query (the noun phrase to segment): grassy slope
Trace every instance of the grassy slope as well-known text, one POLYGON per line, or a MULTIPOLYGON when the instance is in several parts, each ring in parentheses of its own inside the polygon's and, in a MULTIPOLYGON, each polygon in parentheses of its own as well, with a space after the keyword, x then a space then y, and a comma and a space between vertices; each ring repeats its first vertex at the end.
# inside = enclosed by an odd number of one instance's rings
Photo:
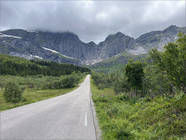
POLYGON ((20 76, 6 75, 0 75, 0 87, 4 87, 9 81, 16 83, 22 87, 29 88, 40 89, 44 89, 46 84, 52 82, 60 80, 62 76, 58 77, 54 76, 44 76, 40 75, 26 76, 22 77, 24 76, 20 76))
MULTIPOLYGON (((6 75, 4 76, 0 76, 0 107, 0 111, 16 107, 21 106, 27 104, 33 103, 39 101, 53 97, 59 96, 69 92, 73 90, 78 87, 73 88, 63 89, 44 89, 46 82, 55 81, 60 79, 60 77, 48 76, 39 76, 41 75, 23 77, 19 76, 14 76, 6 75), (4 98, 3 95, 3 90, 5 90, 1 88, 1 86, 5 85, 8 81, 12 81, 15 82, 22 87, 24 87, 26 88, 23 94, 24 100, 20 102, 15 104, 13 103, 7 103, 4 98)), ((85 76, 80 80, 80 84, 82 82, 85 77, 85 76)))
POLYGON ((41 90, 31 89, 33 90, 29 89, 25 90, 23 94, 24 100, 20 102, 15 104, 13 103, 7 103, 4 99, 3 95, 3 91, 1 88, 0 93, 0 111, 4 110, 9 109, 20 106, 27 104, 33 103, 39 101, 53 97, 55 97, 61 95, 62 95, 69 92, 73 90, 75 88, 70 88, 72 89, 47 89, 41 90))
POLYGON ((126 64, 129 62, 127 61, 131 59, 138 60, 142 60, 147 56, 146 54, 142 55, 133 55, 126 52, 124 52, 118 56, 114 56, 108 59, 104 60, 100 62, 90 66, 91 69, 98 72, 114 72, 120 69, 126 64))
POLYGON ((122 95, 114 95, 114 91, 111 89, 98 90, 91 80, 91 88, 93 95, 93 100, 95 104, 96 108, 97 116, 99 120, 99 125, 102 131, 102 139, 105 140, 136 140, 158 140, 156 139, 163 140, 182 140, 186 139, 186 96, 183 96, 183 94, 180 94, 173 97, 164 97, 160 96, 153 99, 149 98, 137 98, 129 99, 122 95))

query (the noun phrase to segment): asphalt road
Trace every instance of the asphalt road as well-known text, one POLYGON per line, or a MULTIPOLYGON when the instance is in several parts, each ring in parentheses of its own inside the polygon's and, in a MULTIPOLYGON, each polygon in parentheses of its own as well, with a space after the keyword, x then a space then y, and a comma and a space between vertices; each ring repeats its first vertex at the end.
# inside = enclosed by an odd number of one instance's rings
POLYGON ((90 100, 90 77, 89 74, 81 84, 79 88, 71 92, 64 95, 53 98, 35 103, 16 108, 1 112, 0 117, 1 122, 0 123, 0 139, 3 140, 96 140, 95 129, 93 121, 93 117, 91 109, 90 100))

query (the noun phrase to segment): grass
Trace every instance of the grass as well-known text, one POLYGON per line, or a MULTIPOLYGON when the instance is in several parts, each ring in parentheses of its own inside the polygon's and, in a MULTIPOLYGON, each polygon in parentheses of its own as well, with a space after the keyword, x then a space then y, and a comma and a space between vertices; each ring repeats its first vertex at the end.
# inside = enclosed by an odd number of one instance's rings
MULTIPOLYGON (((46 85, 49 83, 57 81, 58 81, 64 76, 59 77, 49 76, 36 75, 34 76, 20 77, 22 76, 1 75, 0 78, 0 111, 1 111, 13 108, 24 105, 32 103, 57 96, 62 95, 71 91, 78 87, 80 85, 75 85, 77 86, 73 88, 55 89, 48 89, 46 85), (23 95, 23 99, 22 101, 18 103, 14 103, 6 102, 3 96, 4 88, 4 86, 10 81, 16 83, 21 87, 25 89, 23 95)), ((85 75, 83 75, 81 81, 80 79, 79 83, 83 82, 85 75)))
POLYGON ((46 99, 53 97, 55 97, 61 95, 62 95, 71 91, 75 89, 76 88, 71 88, 69 89, 46 89, 42 90, 32 89, 26 89, 23 94, 24 99, 20 102, 15 104, 15 103, 6 102, 3 96, 3 91, 4 90, 0 89, 0 111, 2 111, 8 109, 14 108, 20 106, 32 103, 46 99))
POLYGON ((46 84, 49 83, 56 81, 59 81, 63 76, 60 77, 50 76, 35 75, 31 76, 21 76, 5 75, 0 75, 0 87, 4 87, 9 81, 16 83, 22 87, 27 88, 39 89, 43 89, 46 88, 46 84))
POLYGON ((91 88, 93 96, 93 100, 95 104, 97 116, 99 121, 99 125, 102 131, 102 139, 105 140, 165 140, 186 140, 186 97, 182 92, 172 97, 162 96, 158 96, 154 98, 147 97, 141 98, 140 97, 130 98, 124 95, 115 95, 113 89, 109 88, 105 88, 104 90, 99 90, 94 84, 91 79, 91 88))

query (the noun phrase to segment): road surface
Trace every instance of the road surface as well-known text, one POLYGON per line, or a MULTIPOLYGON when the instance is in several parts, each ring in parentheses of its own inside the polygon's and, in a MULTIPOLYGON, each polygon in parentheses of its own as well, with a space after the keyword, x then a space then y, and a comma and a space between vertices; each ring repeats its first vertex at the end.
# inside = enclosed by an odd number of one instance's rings
POLYGON ((96 140, 95 129, 93 121, 93 117, 90 102, 90 76, 88 75, 78 88, 72 92, 53 98, 45 100, 35 103, 16 108, 1 112, 0 132, 0 139, 3 140, 96 140))

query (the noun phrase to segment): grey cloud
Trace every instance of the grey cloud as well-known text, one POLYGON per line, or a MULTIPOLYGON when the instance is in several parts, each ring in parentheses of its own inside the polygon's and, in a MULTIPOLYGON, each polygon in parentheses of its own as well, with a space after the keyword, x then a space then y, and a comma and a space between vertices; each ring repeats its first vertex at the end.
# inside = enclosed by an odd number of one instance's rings
POLYGON ((92 40, 98 42, 104 39, 108 34, 112 34, 119 31, 132 36, 137 37, 143 33, 153 30, 159 30, 163 29, 172 24, 179 26, 185 26, 185 5, 184 1, 120 1, 96 1, 89 0, 85 1, 21 1, 0 1, 0 30, 4 29, 15 28, 22 28, 32 30, 40 29, 41 30, 46 30, 55 32, 70 31, 78 34, 81 39, 87 42, 92 40))

